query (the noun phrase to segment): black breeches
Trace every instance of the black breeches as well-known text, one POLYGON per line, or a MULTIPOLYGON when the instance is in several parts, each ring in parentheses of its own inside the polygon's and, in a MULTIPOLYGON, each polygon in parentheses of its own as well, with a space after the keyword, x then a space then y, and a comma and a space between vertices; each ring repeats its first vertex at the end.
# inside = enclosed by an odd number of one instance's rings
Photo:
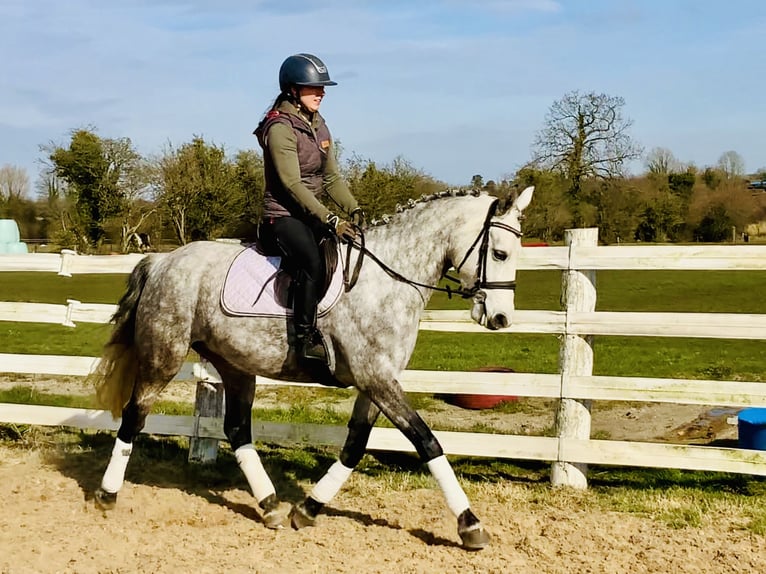
POLYGON ((294 280, 293 307, 296 328, 315 326, 320 287, 324 278, 324 260, 319 245, 321 230, 314 230, 304 222, 291 216, 264 220, 259 229, 259 236, 263 248, 268 254, 284 256, 294 280))

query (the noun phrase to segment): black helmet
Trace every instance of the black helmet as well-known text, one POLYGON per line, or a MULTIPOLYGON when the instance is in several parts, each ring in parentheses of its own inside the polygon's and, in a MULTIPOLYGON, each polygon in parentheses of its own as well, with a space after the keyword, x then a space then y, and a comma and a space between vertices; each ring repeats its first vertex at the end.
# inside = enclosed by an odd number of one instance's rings
POLYGON ((279 73, 279 80, 280 90, 284 93, 288 93, 291 85, 308 86, 328 86, 337 85, 337 83, 331 80, 329 74, 325 65, 319 58, 313 55, 305 53, 300 53, 289 57, 282 63, 279 73))

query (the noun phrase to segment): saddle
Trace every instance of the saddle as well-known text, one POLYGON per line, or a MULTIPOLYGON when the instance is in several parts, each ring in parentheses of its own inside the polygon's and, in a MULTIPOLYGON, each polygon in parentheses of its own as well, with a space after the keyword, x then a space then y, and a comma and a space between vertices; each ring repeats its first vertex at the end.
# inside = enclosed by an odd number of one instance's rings
MULTIPOLYGON (((292 271, 289 264, 280 257, 265 254, 257 241, 248 245, 235 258, 229 268, 221 291, 221 306, 227 314, 238 316, 282 317, 292 315, 292 271)), ((344 289, 343 272, 342 265, 337 265, 340 258, 340 246, 335 238, 323 239, 320 245, 325 263, 326 274, 321 286, 320 300, 317 312, 319 318, 327 313, 337 302, 344 289)))

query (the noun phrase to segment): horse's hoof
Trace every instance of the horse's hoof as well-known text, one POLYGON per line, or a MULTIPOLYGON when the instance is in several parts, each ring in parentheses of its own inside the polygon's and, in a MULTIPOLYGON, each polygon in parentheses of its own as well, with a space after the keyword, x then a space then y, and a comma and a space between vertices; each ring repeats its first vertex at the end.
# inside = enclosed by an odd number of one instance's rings
POLYGON ((281 503, 276 507, 271 509, 264 513, 262 517, 262 521, 265 526, 270 529, 277 530, 285 528, 289 514, 290 516, 291 509, 290 505, 286 503, 281 503))
POLYGON ((465 531, 459 533, 462 541, 463 548, 467 550, 480 550, 486 547, 490 542, 491 538, 488 532, 480 525, 478 527, 465 531))
POLYGON ((290 519, 292 527, 296 530, 306 527, 314 526, 316 522, 316 518, 310 515, 305 507, 304 503, 294 505, 290 514, 290 519))
POLYGON ((463 548, 467 550, 478 550, 482 549, 488 545, 490 541, 489 533, 484 529, 479 520, 470 509, 466 509, 458 518, 458 533, 461 538, 463 548))
POLYGON ((109 510, 113 509, 116 504, 117 497, 117 493, 110 493, 106 491, 99 487, 95 492, 94 499, 97 507, 102 510, 109 510))

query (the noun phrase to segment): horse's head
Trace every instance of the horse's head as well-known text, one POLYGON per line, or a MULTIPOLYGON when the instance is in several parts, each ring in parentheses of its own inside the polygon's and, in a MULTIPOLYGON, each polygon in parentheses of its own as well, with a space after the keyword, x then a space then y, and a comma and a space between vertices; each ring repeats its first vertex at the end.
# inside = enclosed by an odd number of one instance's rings
POLYGON ((485 219, 481 230, 457 268, 463 286, 474 291, 471 316, 474 321, 492 330, 503 328, 511 325, 514 306, 516 273, 518 257, 521 251, 521 215, 530 203, 535 187, 527 187, 513 202, 500 200, 492 204, 485 219))

